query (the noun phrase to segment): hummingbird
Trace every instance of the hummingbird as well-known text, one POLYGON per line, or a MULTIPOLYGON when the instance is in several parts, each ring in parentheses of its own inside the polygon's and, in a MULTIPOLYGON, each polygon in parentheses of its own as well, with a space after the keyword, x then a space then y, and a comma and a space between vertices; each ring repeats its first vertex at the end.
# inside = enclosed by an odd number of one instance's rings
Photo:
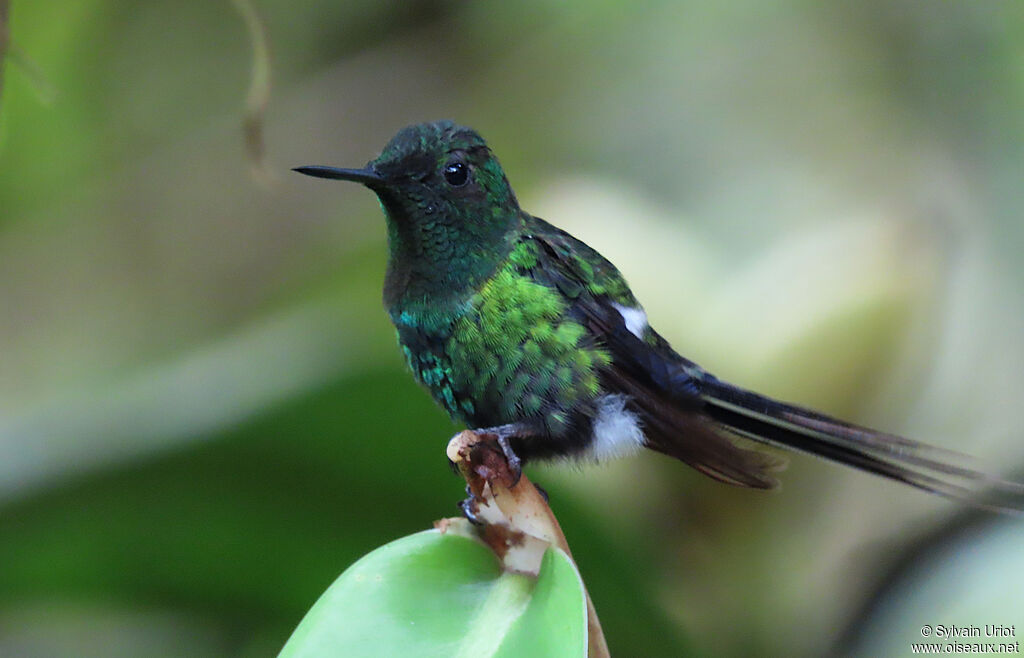
POLYGON ((971 468, 965 455, 839 420, 797 405, 779 401, 722 381, 680 354, 649 324, 647 315, 618 269, 598 252, 570 234, 523 210, 497 158, 477 132, 447 120, 404 127, 363 169, 304 165, 293 170, 313 177, 358 182, 377 194, 386 219, 389 252, 382 296, 409 369, 453 419, 497 441, 516 473, 526 461, 562 458, 602 461, 646 448, 668 455, 721 482, 756 489, 773 489, 786 460, 750 443, 804 452, 934 493, 995 509, 1024 510, 1024 486, 971 468), (998 502, 980 499, 997 491, 998 502))

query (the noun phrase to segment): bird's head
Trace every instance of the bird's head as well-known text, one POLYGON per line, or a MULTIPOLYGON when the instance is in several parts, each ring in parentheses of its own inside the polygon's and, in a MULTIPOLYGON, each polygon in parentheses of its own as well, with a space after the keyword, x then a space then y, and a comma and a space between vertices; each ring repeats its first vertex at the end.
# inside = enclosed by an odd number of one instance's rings
POLYGON ((477 132, 447 120, 408 126, 397 133, 388 143, 379 156, 362 169, 349 169, 326 166, 299 167, 294 170, 307 175, 361 183, 377 193, 390 220, 399 225, 424 222, 431 223, 441 222, 462 227, 473 233, 475 229, 518 209, 517 201, 497 159, 477 132))
POLYGON ((418 279, 443 280, 451 284, 473 281, 493 269, 495 260, 507 252, 508 238, 520 222, 518 202, 497 159, 477 132, 448 120, 409 126, 398 132, 388 143, 379 156, 359 170, 325 166, 297 167, 295 171, 311 176, 362 183, 377 194, 387 216, 390 247, 389 284, 403 290, 418 279))

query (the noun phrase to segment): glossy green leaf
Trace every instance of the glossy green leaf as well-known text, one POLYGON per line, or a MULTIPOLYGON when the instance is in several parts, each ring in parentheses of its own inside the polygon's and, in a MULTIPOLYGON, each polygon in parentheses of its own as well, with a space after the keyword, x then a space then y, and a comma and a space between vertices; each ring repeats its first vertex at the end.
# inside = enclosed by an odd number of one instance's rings
POLYGON ((580 656, 586 655, 586 605, 581 581, 571 559, 554 547, 546 552, 538 578, 504 572, 494 553, 483 544, 463 536, 430 530, 400 539, 375 550, 352 565, 328 589, 306 615, 280 654, 281 658, 311 658, 375 656, 580 656))

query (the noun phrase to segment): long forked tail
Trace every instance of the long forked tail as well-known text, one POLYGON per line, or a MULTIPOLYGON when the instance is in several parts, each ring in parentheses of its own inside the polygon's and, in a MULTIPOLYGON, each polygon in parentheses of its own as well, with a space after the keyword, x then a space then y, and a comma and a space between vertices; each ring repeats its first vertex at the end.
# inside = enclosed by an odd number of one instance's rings
POLYGON ((1024 484, 1007 480, 972 468, 970 456, 844 422, 810 410, 771 399, 732 385, 708 375, 700 383, 700 394, 705 403, 704 411, 715 421, 729 431, 758 442, 811 454, 904 483, 929 492, 960 500, 977 507, 995 511, 1024 514, 1024 484))

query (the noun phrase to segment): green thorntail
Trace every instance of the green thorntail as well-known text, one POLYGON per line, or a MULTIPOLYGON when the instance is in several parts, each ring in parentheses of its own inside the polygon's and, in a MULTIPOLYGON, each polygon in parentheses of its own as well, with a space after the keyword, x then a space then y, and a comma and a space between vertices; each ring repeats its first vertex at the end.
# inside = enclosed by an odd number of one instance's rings
POLYGON ((515 468, 521 460, 558 457, 609 458, 646 447, 679 459, 715 480, 763 490, 776 486, 774 474, 785 464, 783 458, 738 445, 732 440, 736 435, 769 445, 803 451, 929 491, 979 504, 977 494, 983 489, 997 489, 1004 499, 984 506, 1002 509, 1024 509, 1024 487, 963 466, 963 455, 855 425, 751 392, 721 381, 677 353, 649 324, 646 314, 615 266, 579 239, 522 210, 499 162, 476 131, 445 121, 404 127, 387 145, 380 156, 361 169, 309 166, 295 169, 306 175, 362 183, 378 195, 387 219, 389 257, 384 287, 384 302, 412 372, 454 419, 496 437, 515 468))

